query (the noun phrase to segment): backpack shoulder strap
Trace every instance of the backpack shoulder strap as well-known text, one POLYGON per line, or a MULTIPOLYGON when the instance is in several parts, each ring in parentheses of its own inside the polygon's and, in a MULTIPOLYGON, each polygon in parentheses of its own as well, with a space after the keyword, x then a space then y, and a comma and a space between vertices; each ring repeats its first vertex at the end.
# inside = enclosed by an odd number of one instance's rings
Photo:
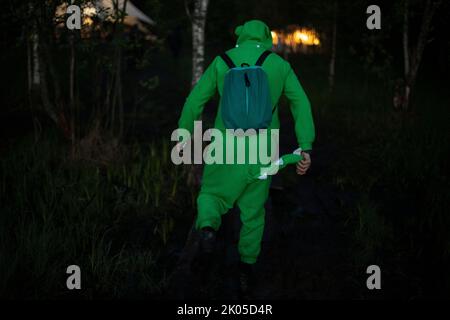
POLYGON ((256 66, 262 66, 262 65, 266 59, 272 52, 268 50, 265 50, 260 56, 257 61, 255 65, 256 66))
POLYGON ((230 69, 237 67, 235 65, 229 56, 225 53, 221 54, 220 56, 224 61, 230 69))

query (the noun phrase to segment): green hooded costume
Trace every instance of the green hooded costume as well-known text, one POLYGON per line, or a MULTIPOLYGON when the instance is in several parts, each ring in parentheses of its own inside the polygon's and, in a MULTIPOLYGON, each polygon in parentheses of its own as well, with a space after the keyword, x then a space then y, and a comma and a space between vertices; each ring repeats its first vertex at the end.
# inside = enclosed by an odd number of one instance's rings
MULTIPOLYGON (((261 166, 253 164, 207 164, 204 169, 200 193, 197 200, 198 210, 196 225, 198 229, 208 226, 216 230, 221 226, 221 216, 236 204, 240 208, 242 225, 238 247, 242 262, 254 264, 260 252, 261 242, 264 228, 265 216, 264 205, 268 196, 271 179, 261 180, 253 179, 259 173, 261 166)), ((273 52, 267 58, 262 67, 267 74, 269 82, 271 98, 273 106, 277 106, 281 94, 285 95, 290 102, 291 111, 295 122, 295 132, 299 146, 303 151, 311 150, 315 135, 314 125, 309 101, 305 93, 289 63, 273 52)), ((179 128, 187 129, 192 135, 195 121, 200 119, 205 103, 218 91, 221 97, 224 83, 224 75, 229 69, 221 57, 216 57, 206 70, 186 100, 179 122, 179 128)), ((236 65, 247 63, 253 66, 263 51, 272 49, 272 38, 270 30, 266 24, 257 20, 252 20, 236 28, 235 33, 238 37, 236 47, 226 52, 236 65)), ((225 131, 225 127, 221 117, 221 107, 220 102, 215 121, 215 128, 225 131)), ((276 108, 269 129, 279 129, 279 124, 278 108, 276 108)))

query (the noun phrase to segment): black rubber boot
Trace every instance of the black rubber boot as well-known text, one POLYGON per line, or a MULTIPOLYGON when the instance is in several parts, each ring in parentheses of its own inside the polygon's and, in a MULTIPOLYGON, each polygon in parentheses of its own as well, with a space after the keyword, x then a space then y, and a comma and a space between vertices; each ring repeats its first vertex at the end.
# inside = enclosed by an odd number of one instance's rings
POLYGON ((240 289, 240 293, 241 297, 245 299, 248 298, 249 289, 252 284, 253 280, 253 265, 251 264, 245 263, 241 261, 239 264, 239 273, 240 289))
POLYGON ((201 229, 200 234, 200 249, 202 253, 206 254, 210 254, 214 252, 216 241, 216 232, 213 228, 209 227, 205 227, 201 229))

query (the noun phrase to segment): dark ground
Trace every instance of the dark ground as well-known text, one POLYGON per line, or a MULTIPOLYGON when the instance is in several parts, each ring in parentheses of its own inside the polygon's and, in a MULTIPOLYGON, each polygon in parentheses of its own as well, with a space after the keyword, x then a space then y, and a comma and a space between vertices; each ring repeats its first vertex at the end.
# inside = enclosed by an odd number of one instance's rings
MULTIPOLYGON (((352 205, 356 198, 354 194, 340 192, 330 186, 320 184, 315 182, 313 170, 311 175, 298 178, 296 184, 282 189, 272 188, 266 207, 266 222, 261 254, 255 268, 256 283, 250 293, 250 299, 332 299, 357 298, 359 290, 366 284, 363 275, 360 282, 355 282, 355 276, 352 272, 351 246, 346 235, 343 210, 352 205)), ((168 298, 213 299, 237 299, 239 290, 237 266, 239 259, 237 245, 240 223, 238 209, 233 209, 224 216, 222 226, 218 234, 217 252, 205 262, 199 253, 196 233, 192 236, 194 240, 186 245, 183 258, 174 273, 168 298)), ((273 187, 280 186, 280 181, 274 180, 273 187)), ((320 158, 314 160, 320 166, 320 158)))
MULTIPOLYGON (((421 196, 424 189, 430 189, 429 179, 418 179, 418 187, 407 183, 414 175, 399 178, 404 172, 392 177, 380 177, 380 181, 388 184, 376 184, 371 188, 370 179, 387 172, 391 174, 403 168, 417 168, 402 162, 401 154, 408 152, 409 139, 413 140, 420 150, 429 152, 428 158, 447 145, 427 140, 428 127, 412 127, 417 134, 408 136, 409 131, 391 130, 399 135, 387 140, 378 128, 379 124, 386 119, 399 126, 401 115, 407 120, 413 116, 396 114, 386 106, 373 102, 377 96, 351 96, 362 87, 348 85, 348 90, 338 90, 340 98, 326 111, 322 102, 323 88, 314 82, 316 74, 327 75, 316 66, 327 66, 302 56, 298 69, 302 83, 310 96, 314 111, 324 113, 315 118, 317 137, 312 158, 313 164, 307 175, 302 177, 297 176, 293 167, 286 168, 275 180, 266 207, 266 225, 260 257, 255 267, 257 283, 250 293, 250 299, 355 299, 443 297, 445 288, 439 293, 439 287, 445 279, 448 264, 440 263, 440 256, 431 250, 440 239, 432 239, 423 247, 421 235, 439 234, 433 231, 445 223, 436 218, 423 220, 431 225, 416 237, 410 237, 415 241, 409 250, 409 234, 416 235, 417 231, 407 229, 421 222, 419 215, 428 216, 428 198, 421 196), (358 233, 357 221, 363 217, 355 213, 363 197, 368 197, 380 207, 380 212, 390 217, 394 222, 400 242, 393 243, 389 237, 382 244, 381 251, 364 260, 360 245, 370 247, 372 234, 358 242, 355 238, 358 233), (382 291, 369 291, 366 287, 366 269, 371 263, 382 267, 382 291), (391 160, 393 170, 380 170, 381 162, 365 160, 383 150, 386 143, 391 143, 391 160), (339 162, 343 167, 354 164, 357 169, 344 172, 332 165, 339 162), (380 121, 371 121, 369 111, 375 109, 380 121), (352 182, 352 178, 358 182, 368 180, 367 187, 352 182), (347 178, 340 186, 333 178, 347 178), (392 248, 384 248, 386 242, 392 248), (410 257, 416 253, 419 258, 410 257)), ((163 256, 158 261, 157 269, 161 271, 162 287, 169 284, 163 295, 167 299, 216 299, 225 298, 234 299, 238 297, 237 246, 239 227, 239 212, 234 210, 225 215, 219 234, 216 253, 205 263, 199 256, 195 236, 187 237, 194 219, 195 208, 188 204, 180 205, 168 245, 160 246, 163 256)), ((169 79, 161 77, 161 86, 149 99, 129 136, 145 144, 156 137, 169 138, 189 88, 189 73, 180 68, 180 63, 161 63, 152 71, 156 74, 176 75, 180 85, 173 87, 169 79)), ((156 236, 151 233, 154 221, 140 216, 130 215, 120 227, 117 243, 121 245, 127 239, 133 247, 149 249, 156 236)), ((33 124, 29 115, 11 113, 15 116, 2 116, 0 130, 0 153, 5 154, 16 147, 19 137, 32 132, 33 124)), ((285 102, 280 109, 282 113, 281 154, 290 152, 296 147, 292 120, 285 102)), ((149 293, 139 288, 140 276, 126 270, 127 278, 125 288, 118 281, 120 296, 131 298, 147 297, 149 293)), ((430 87, 421 90, 426 96, 424 110, 437 110, 433 98, 441 95, 429 95, 430 87)), ((211 124, 215 111, 215 100, 205 108, 205 123, 211 124)), ((444 127, 445 118, 437 113, 430 128, 439 130, 444 127)), ((428 164, 438 172, 444 172, 436 158, 428 164)), ((342 70, 341 75, 359 74, 342 70)), ((433 87, 425 76, 422 82, 433 87)), ((158 292, 148 297, 162 298, 158 292)), ((379 240, 376 232, 373 241, 379 240)), ((373 91, 382 92, 377 86, 373 91)), ((423 113, 431 116, 434 111, 423 113)), ((435 172, 429 168, 425 173, 435 172)))
MULTIPOLYGON (((346 224, 348 217, 345 210, 351 210, 359 196, 353 192, 344 192, 329 184, 321 182, 316 178, 329 169, 334 147, 317 145, 312 157, 313 165, 306 176, 296 176, 294 167, 288 167, 273 179, 270 195, 266 205, 266 221, 261 254, 255 266, 255 283, 249 293, 248 299, 330 299, 361 298, 360 294, 362 290, 367 291, 365 269, 355 270, 352 257, 353 248, 346 224)), ((179 259, 171 277, 166 299, 239 299, 238 263, 239 259, 237 248, 240 226, 239 209, 235 208, 223 216, 222 226, 218 233, 217 249, 213 257, 202 257, 199 251, 197 233, 192 231, 184 248, 183 235, 174 241, 172 250, 179 259)), ((288 132, 292 124, 287 123, 285 130, 281 132, 282 154, 289 152, 295 144, 294 136, 288 132)))

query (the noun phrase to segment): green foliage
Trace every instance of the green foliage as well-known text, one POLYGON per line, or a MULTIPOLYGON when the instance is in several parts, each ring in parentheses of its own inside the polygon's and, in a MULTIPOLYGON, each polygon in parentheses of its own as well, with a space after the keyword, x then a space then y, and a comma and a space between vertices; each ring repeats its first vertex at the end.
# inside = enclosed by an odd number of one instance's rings
MULTIPOLYGON (((313 164, 318 163, 316 170, 320 183, 333 183, 342 194, 351 194, 351 200, 340 202, 351 243, 349 249, 353 260, 354 274, 360 274, 362 265, 375 264, 383 265, 383 273, 393 281, 407 282, 414 281, 418 296, 421 287, 426 281, 422 275, 437 265, 441 273, 450 260, 450 237, 448 231, 450 227, 450 217, 448 213, 450 188, 448 160, 450 156, 448 123, 449 119, 448 98, 444 93, 444 89, 437 79, 424 78, 417 83, 412 112, 402 113, 394 111, 392 105, 392 93, 386 84, 372 75, 370 81, 365 81, 364 65, 353 60, 339 59, 337 66, 336 89, 332 96, 325 95, 326 81, 326 70, 320 72, 320 57, 302 57, 291 62, 311 100, 318 136, 314 147, 313 164), (424 266, 426 271, 417 266, 424 266)), ((391 69, 385 76, 386 80, 394 74, 391 69)), ((449 287, 442 284, 442 291, 448 292, 449 287)), ((404 295, 415 295, 410 291, 404 295)))
POLYGON ((66 268, 73 263, 81 266, 84 289, 80 294, 82 298, 107 297, 120 297, 130 292, 147 296, 159 295, 165 286, 165 271, 158 264, 160 254, 171 237, 175 219, 181 214, 186 215, 186 205, 193 197, 185 184, 186 176, 184 169, 171 165, 168 145, 151 144, 143 147, 136 144, 130 148, 130 160, 125 164, 118 164, 105 168, 99 168, 86 163, 74 163, 64 156, 64 148, 54 148, 54 141, 41 141, 35 144, 25 141, 13 154, 1 160, 1 181, 0 250, 2 258, 0 262, 0 296, 31 298, 65 298, 70 292, 65 288, 66 268))
MULTIPOLYGON (((450 217, 447 209, 450 204, 448 196, 450 189, 448 181, 449 133, 446 127, 448 123, 448 112, 446 100, 440 95, 429 97, 426 83, 418 84, 415 106, 416 110, 412 113, 397 113, 389 108, 389 92, 382 90, 383 84, 372 83, 366 92, 358 92, 361 96, 353 94, 357 86, 348 81, 340 84, 336 94, 329 102, 329 106, 323 112, 317 112, 316 122, 321 125, 322 140, 332 139, 337 151, 334 155, 331 172, 322 178, 332 182, 342 191, 352 190, 361 196, 354 211, 350 211, 349 218, 360 255, 354 257, 358 260, 380 259, 397 260, 397 258, 419 260, 428 252, 435 252, 434 259, 448 261, 450 238, 448 232, 450 225, 450 217)), ((312 97, 313 105, 316 97, 312 97)))
POLYGON ((365 71, 374 75, 381 80, 389 80, 389 78, 392 73, 392 62, 393 58, 390 52, 386 48, 386 33, 380 33, 382 34, 368 35, 364 36, 362 40, 362 52, 358 54, 361 58, 365 71))
POLYGON ((361 259, 363 263, 367 263, 378 257, 382 251, 386 251, 393 248, 392 247, 393 232, 392 227, 378 211, 377 206, 371 202, 366 195, 359 203, 356 209, 356 218, 355 238, 362 247, 358 259, 361 259))

